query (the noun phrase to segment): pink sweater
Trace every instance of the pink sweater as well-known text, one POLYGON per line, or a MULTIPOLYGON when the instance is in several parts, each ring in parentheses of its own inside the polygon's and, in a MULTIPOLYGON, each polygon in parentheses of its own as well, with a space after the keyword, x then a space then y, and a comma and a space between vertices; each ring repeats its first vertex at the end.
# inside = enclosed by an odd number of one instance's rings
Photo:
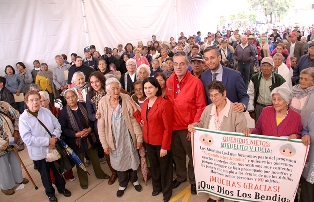
POLYGON ((301 134, 302 130, 301 116, 297 112, 290 108, 287 115, 283 121, 277 126, 276 121, 276 114, 275 110, 273 106, 269 106, 264 108, 257 122, 255 127, 252 132, 252 134, 257 134, 269 136, 278 136, 276 137, 285 136, 289 136, 293 134, 296 134, 299 139, 301 134))

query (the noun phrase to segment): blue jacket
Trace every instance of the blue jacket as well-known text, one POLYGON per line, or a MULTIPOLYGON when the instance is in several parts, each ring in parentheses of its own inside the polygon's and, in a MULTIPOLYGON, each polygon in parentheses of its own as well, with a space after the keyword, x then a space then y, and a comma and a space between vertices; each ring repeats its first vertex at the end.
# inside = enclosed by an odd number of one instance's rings
POLYGON ((294 80, 298 83, 299 83, 299 79, 300 73, 303 69, 305 69, 309 67, 314 67, 314 60, 312 60, 310 59, 310 55, 308 54, 301 56, 299 60, 293 70, 293 80, 294 80))
MULTIPOLYGON (((249 98, 244 82, 240 73, 239 72, 229 68, 222 66, 223 70, 222 81, 224 83, 226 90, 227 94, 227 98, 232 102, 239 102, 245 105, 246 109, 247 108, 249 100, 249 98)), ((204 85, 206 94, 207 96, 207 103, 210 105, 211 101, 209 98, 207 87, 207 86, 212 80, 212 73, 210 69, 202 73, 201 78, 202 81, 204 85)))

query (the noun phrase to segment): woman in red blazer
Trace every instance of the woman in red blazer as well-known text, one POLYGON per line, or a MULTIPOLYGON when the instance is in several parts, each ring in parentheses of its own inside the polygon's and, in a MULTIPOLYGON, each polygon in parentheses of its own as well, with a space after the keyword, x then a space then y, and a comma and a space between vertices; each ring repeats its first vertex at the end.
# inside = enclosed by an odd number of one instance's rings
POLYGON ((143 80, 143 85, 144 93, 147 97, 147 98, 142 105, 141 113, 137 110, 134 115, 143 127, 143 135, 146 146, 147 153, 151 164, 152 172, 152 181, 153 189, 152 196, 157 196, 162 190, 164 201, 169 201, 172 195, 172 182, 173 174, 171 145, 172 137, 173 108, 171 102, 162 98, 162 89, 155 77, 149 77, 143 80))

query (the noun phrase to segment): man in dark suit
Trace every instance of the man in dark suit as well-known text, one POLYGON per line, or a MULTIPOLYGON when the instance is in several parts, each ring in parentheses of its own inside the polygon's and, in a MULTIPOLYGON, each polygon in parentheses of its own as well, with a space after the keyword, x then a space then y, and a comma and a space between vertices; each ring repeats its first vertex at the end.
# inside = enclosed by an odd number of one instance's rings
POLYGON ((286 47, 290 54, 290 59, 291 57, 295 57, 297 58, 297 62, 298 62, 301 56, 304 55, 303 45, 302 42, 301 42, 297 40, 297 36, 296 32, 293 32, 289 35, 290 41, 287 45, 287 47, 286 47))
POLYGON ((218 48, 213 46, 209 46, 204 51, 204 56, 205 62, 209 68, 209 69, 202 73, 201 79, 204 85, 208 104, 212 103, 211 102, 208 95, 207 86, 211 81, 215 80, 223 82, 226 88, 227 93, 227 97, 230 101, 234 103, 234 111, 240 112, 245 111, 248 105, 249 99, 244 82, 240 73, 232 69, 225 67, 220 64, 221 60, 221 55, 218 48))

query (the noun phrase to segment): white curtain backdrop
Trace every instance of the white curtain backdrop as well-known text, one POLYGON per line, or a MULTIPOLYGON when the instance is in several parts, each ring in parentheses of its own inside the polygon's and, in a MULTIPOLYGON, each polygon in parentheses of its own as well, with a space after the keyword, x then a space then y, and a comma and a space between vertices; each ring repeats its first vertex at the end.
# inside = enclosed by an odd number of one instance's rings
POLYGON ((32 62, 37 59, 41 62, 48 63, 50 70, 56 66, 54 59, 55 55, 65 53, 70 61, 70 55, 73 51, 79 55, 83 56, 83 48, 89 43, 95 45, 102 55, 104 47, 116 47, 119 42, 125 45, 128 41, 137 46, 137 41, 142 41, 145 45, 154 33, 157 37, 157 40, 168 41, 171 36, 177 38, 182 30, 186 36, 193 35, 198 31, 202 31, 202 38, 207 35, 208 31, 215 32, 217 24, 219 23, 219 16, 214 12, 217 8, 217 0, 131 0, 84 0, 85 10, 86 14, 87 34, 85 33, 83 11, 82 13, 82 0, 0 0, 0 75, 4 75, 4 67, 9 64, 13 66, 20 61, 24 62, 29 70, 33 68, 32 62))
POLYGON ((20 61, 25 63, 28 69, 33 69, 33 60, 37 59, 41 62, 46 62, 51 70, 56 66, 54 59, 55 55, 65 53, 69 59, 72 52, 83 52, 83 49, 86 44, 85 34, 82 14, 81 1, 79 0, 0 0, 0 75, 4 75, 4 69, 6 65, 12 65, 14 68, 16 63, 20 61))

